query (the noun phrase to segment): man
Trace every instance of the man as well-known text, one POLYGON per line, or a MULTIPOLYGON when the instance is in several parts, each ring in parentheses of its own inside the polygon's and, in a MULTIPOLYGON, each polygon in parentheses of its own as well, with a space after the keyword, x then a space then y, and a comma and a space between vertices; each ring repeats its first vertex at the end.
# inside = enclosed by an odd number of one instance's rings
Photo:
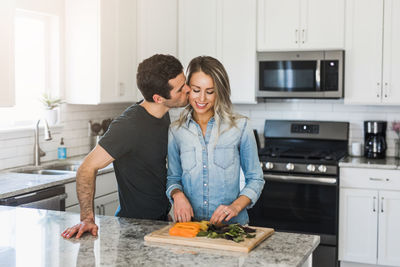
POLYGON ((67 239, 75 235, 79 239, 84 232, 89 232, 93 235, 97 235, 98 229, 95 220, 93 204, 95 187, 95 178, 98 170, 113 162, 114 168, 118 183, 120 206, 115 216, 135 218, 165 220, 168 214, 169 204, 165 195, 166 187, 166 165, 168 130, 170 122, 168 110, 175 107, 182 107, 187 105, 190 88, 186 84, 186 80, 181 63, 174 56, 164 55, 154 55, 139 64, 137 75, 137 85, 145 99, 142 103, 133 105, 123 112, 112 124, 99 143, 85 158, 77 173, 77 192, 80 205, 80 223, 65 230, 61 235, 67 239))

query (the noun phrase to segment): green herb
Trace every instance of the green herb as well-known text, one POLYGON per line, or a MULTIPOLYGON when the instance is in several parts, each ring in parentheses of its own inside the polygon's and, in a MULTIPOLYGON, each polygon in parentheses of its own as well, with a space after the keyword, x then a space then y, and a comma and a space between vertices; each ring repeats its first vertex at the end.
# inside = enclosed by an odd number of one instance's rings
POLYGON ((255 232, 255 229, 250 228, 248 227, 244 227, 239 224, 232 224, 228 225, 221 225, 223 226, 210 225, 210 226, 207 231, 200 231, 197 236, 206 236, 209 238, 224 238, 228 240, 231 240, 238 243, 244 241, 244 238, 253 238, 257 235, 255 234, 249 234, 255 232))

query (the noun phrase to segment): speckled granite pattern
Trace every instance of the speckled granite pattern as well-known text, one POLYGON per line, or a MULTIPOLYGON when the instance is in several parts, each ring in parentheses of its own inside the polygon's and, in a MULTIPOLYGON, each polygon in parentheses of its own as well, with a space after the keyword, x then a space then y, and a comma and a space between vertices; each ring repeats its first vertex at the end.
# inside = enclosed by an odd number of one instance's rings
MULTIPOLYGON (((31 168, 32 166, 25 167, 7 170, 0 172, 0 198, 5 198, 27 193, 43 189, 50 187, 67 183, 72 182, 76 180, 76 172, 71 172, 67 174, 57 175, 46 175, 32 174, 20 173, 12 172, 18 169, 31 168)), ((110 165, 103 169, 99 170, 98 174, 113 172, 113 167, 111 163, 110 165)), ((83 158, 82 156, 71 160, 63 162, 68 163, 80 164, 83 158)), ((45 163, 42 167, 45 169, 46 167, 60 162, 53 161, 45 163)))
POLYGON ((296 266, 301 266, 319 243, 319 236, 277 232, 249 253, 232 252, 181 246, 155 244, 143 241, 145 235, 164 226, 168 222, 130 219, 105 216, 96 216, 96 221, 99 227, 99 237, 94 237, 86 233, 81 239, 64 239, 59 235, 65 228, 79 222, 79 214, 23 208, 0 207, 0 235, 2 239, 0 246, 0 257, 6 266, 15 266, 15 262, 22 266, 175 266, 296 266))
POLYGON ((364 157, 351 157, 350 156, 343 158, 339 163, 339 167, 344 167, 363 168, 384 169, 400 169, 400 160, 393 157, 388 157, 384 159, 368 159, 364 157))

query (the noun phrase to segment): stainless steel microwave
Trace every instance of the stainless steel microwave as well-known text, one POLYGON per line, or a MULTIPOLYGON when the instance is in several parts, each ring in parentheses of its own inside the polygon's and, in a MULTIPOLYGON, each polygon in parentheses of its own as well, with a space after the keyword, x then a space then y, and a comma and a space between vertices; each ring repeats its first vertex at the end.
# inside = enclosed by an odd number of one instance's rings
POLYGON ((257 97, 268 98, 343 98, 344 51, 303 51, 301 52, 260 52, 257 56, 259 65, 257 97))

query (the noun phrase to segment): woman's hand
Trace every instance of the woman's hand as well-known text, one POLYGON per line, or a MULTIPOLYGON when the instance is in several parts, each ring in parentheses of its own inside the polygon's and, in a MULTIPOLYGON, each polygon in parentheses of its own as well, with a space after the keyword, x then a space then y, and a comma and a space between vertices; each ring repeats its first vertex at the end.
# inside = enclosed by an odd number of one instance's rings
POLYGON ((210 220, 210 223, 214 224, 218 224, 222 222, 224 219, 224 221, 228 221, 234 217, 235 217, 246 207, 251 203, 251 201, 247 196, 241 195, 233 202, 229 206, 225 205, 220 205, 214 212, 210 220))
POLYGON ((179 190, 179 191, 175 192, 172 192, 172 197, 174 201, 174 215, 175 221, 180 222, 187 222, 191 221, 191 218, 194 217, 194 213, 191 205, 189 201, 186 197, 183 192, 179 190))
POLYGON ((226 205, 220 205, 214 212, 210 220, 210 223, 213 224, 218 224, 222 222, 223 221, 228 221, 232 218, 237 216, 241 210, 241 209, 232 203, 232 204, 228 206, 226 205))

